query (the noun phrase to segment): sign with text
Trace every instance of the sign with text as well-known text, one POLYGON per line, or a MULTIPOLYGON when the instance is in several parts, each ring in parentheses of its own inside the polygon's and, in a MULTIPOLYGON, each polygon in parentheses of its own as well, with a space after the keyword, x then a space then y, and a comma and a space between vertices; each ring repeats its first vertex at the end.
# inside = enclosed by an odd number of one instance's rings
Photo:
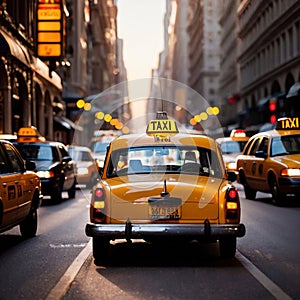
POLYGON ((62 0, 38 0, 37 17, 37 35, 36 33, 37 41, 37 56, 43 59, 58 59, 62 56, 63 44, 63 7, 62 0))

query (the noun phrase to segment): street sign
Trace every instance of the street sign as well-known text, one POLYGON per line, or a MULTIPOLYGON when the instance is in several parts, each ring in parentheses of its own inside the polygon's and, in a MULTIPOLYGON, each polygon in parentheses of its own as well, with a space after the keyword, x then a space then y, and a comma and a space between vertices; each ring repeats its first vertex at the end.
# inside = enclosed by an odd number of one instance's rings
POLYGON ((37 39, 36 44, 37 56, 43 59, 52 59, 56 60, 60 58, 63 54, 62 52, 63 48, 63 9, 62 0, 38 0, 37 19, 37 33, 36 35, 37 39))

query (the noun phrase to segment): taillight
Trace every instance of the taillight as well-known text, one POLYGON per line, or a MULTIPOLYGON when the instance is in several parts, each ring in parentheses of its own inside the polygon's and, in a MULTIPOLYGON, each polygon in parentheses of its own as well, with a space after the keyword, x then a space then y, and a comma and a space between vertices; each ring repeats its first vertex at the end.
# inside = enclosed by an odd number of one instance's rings
POLYGON ((98 186, 94 192, 94 200, 91 207, 92 211, 92 217, 95 221, 96 218, 98 222, 100 222, 104 220, 105 216, 105 192, 103 188, 98 186))
POLYGON ((239 197, 237 189, 233 187, 232 187, 228 189, 226 195, 226 221, 228 222, 239 221, 239 213, 240 209, 239 204, 239 197))

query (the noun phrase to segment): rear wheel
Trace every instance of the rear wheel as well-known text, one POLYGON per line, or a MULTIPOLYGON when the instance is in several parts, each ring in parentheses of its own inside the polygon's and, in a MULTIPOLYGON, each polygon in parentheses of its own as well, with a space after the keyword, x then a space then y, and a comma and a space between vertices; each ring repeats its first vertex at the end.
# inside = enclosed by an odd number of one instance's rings
POLYGON ((239 175, 241 184, 243 185, 246 199, 253 200, 255 200, 257 191, 255 190, 254 190, 248 186, 245 176, 243 172, 244 171, 240 171, 239 175))
POLYGON ((284 194, 280 192, 279 187, 277 183, 276 179, 274 176, 269 180, 269 184, 272 196, 272 200, 273 204, 278 205, 282 205, 284 200, 285 196, 284 194))
POLYGON ((93 237, 93 251, 94 261, 95 265, 99 265, 107 260, 109 256, 109 250, 110 242, 108 239, 93 237))
POLYGON ((51 200, 56 203, 58 203, 62 201, 62 190, 59 184, 58 186, 53 188, 53 190, 51 194, 51 200))
POLYGON ((21 234, 24 238, 30 238, 35 236, 37 231, 37 209, 35 208, 31 208, 31 210, 29 214, 23 222, 19 225, 21 234))
POLYGON ((68 195, 69 199, 71 199, 75 198, 76 192, 76 181, 74 181, 74 183, 70 190, 68 190, 68 195))
POLYGON ((219 240, 219 246, 220 256, 223 258, 232 258, 235 256, 236 250, 236 237, 226 237, 228 238, 223 238, 219 240))
POLYGON ((255 200, 257 191, 252 189, 246 184, 244 184, 244 187, 245 197, 250 200, 255 200))

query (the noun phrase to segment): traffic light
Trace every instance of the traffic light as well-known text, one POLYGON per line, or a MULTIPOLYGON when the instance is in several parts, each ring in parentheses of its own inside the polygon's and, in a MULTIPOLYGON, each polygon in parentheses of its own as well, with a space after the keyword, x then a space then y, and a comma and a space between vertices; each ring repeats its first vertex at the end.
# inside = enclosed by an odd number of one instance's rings
POLYGON ((275 97, 274 99, 270 99, 269 105, 270 117, 270 123, 275 124, 277 120, 276 112, 277 108, 277 102, 275 97))

